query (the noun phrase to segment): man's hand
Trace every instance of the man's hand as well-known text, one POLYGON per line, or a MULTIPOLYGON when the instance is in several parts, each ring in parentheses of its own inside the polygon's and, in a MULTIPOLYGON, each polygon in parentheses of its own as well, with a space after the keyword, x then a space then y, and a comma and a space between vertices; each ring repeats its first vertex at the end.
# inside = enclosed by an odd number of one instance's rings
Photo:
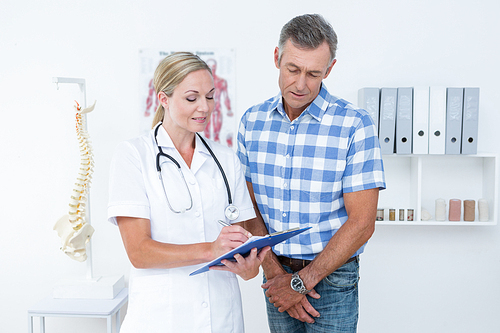
POLYGON ((304 296, 303 300, 299 303, 296 304, 288 309, 287 312, 291 317, 299 320, 303 322, 306 322, 311 324, 315 322, 316 321, 312 318, 315 317, 319 317, 320 315, 311 305, 307 299, 304 294, 304 296), (311 312, 311 308, 313 312, 311 312), (313 317, 310 316, 312 315, 313 317))
MULTIPOLYGON (((277 307, 279 312, 287 311, 291 317, 298 319, 304 322, 314 323, 314 319, 311 317, 318 317, 320 316, 319 312, 314 309, 305 296, 293 290, 290 284, 292 274, 282 274, 270 279, 265 284, 261 285, 263 289, 267 289, 265 295, 274 306, 277 307)), ((308 295, 316 299, 320 299, 320 295, 315 290, 311 290, 308 295)))

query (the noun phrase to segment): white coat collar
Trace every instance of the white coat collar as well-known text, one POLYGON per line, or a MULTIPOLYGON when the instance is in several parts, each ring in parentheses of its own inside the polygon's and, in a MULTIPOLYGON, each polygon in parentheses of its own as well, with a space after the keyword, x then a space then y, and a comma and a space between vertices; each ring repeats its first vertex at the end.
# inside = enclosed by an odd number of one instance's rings
MULTIPOLYGON (((191 165, 191 170, 195 173, 202 166, 206 159, 211 157, 209 152, 199 137, 195 134, 196 140, 196 144, 192 162, 191 165)), ((160 127, 158 131, 158 134, 156 139, 160 148, 161 146, 165 153, 173 155, 175 150, 175 158, 177 159, 181 158, 181 157, 174 145, 173 142, 168 133, 163 126, 159 125, 160 127)), ((208 140, 205 139, 208 145, 208 140)), ((154 129, 153 134, 154 136, 154 129)))

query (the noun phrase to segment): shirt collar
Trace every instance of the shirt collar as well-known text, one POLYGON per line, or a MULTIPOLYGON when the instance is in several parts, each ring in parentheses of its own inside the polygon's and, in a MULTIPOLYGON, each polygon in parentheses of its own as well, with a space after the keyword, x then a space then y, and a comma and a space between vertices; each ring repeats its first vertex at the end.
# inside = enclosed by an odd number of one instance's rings
MULTIPOLYGON (((175 147, 169 135, 166 131, 164 127, 160 124, 156 138, 157 143, 159 147, 166 148, 171 148, 175 149, 175 147)), ((154 136, 154 132, 153 130, 153 134, 154 136)))
MULTIPOLYGON (((309 114, 318 121, 321 121, 322 118, 327 109, 330 104, 331 96, 328 91, 326 86, 323 82, 318 95, 313 101, 302 113, 299 117, 303 117, 304 114, 309 114)), ((286 117, 286 113, 284 108, 282 94, 280 92, 271 103, 271 111, 268 117, 272 117, 273 111, 278 112, 282 117, 286 117)))
MULTIPOLYGON (((175 146, 174 146, 173 142, 168 133, 163 126, 159 125, 160 127, 158 130, 158 134, 156 139, 159 147, 176 150, 175 146)), ((202 154, 210 156, 209 152, 201 140, 198 136, 199 135, 195 135, 196 139, 196 143, 195 154, 198 152, 202 153, 202 154)), ((154 128, 153 130, 153 136, 154 134, 154 128)))

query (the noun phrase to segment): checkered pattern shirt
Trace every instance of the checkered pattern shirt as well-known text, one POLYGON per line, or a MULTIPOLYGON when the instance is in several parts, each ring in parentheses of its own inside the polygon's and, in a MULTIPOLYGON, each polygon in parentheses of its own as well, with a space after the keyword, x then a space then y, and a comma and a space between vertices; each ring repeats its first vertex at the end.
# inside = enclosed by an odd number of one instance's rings
MULTIPOLYGON (((297 227, 313 227, 307 231, 273 247, 275 254, 294 258, 312 260, 326 245, 335 233, 347 219, 342 193, 346 193, 375 188, 385 189, 385 181, 380 148, 375 125, 366 111, 358 108, 346 101, 330 95, 323 83, 320 93, 313 102, 298 118, 290 121, 284 110, 281 94, 247 110, 242 117, 238 135, 238 156, 244 168, 246 180, 252 183, 259 210, 270 233, 297 227)), ((363 253, 364 245, 356 253, 363 253)))

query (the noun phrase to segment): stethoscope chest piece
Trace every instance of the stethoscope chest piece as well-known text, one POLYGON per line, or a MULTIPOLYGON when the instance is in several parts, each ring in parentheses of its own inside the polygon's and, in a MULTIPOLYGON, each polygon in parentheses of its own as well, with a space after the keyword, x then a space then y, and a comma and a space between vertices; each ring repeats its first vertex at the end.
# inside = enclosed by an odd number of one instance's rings
POLYGON ((225 210, 225 216, 230 220, 234 220, 238 218, 240 213, 238 208, 235 205, 231 204, 227 206, 225 210))

